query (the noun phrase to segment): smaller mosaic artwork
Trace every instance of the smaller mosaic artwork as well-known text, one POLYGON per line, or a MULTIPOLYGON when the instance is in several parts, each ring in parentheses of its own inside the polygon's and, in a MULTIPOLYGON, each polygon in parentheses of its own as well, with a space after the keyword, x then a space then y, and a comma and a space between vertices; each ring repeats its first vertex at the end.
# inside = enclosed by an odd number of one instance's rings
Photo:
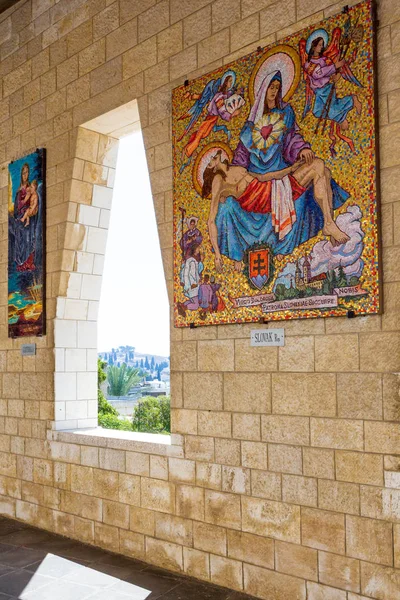
POLYGON ((379 246, 376 163, 374 56, 374 23, 371 0, 366 0, 338 14, 185 84, 173 91, 174 207, 174 261, 175 323, 178 327, 257 321, 372 314, 380 312, 379 281, 379 246))
POLYGON ((44 238, 45 198, 45 149, 39 149, 34 152, 9 164, 8 230, 9 234, 8 257, 8 337, 40 336, 44 334, 45 316, 44 312, 45 292, 44 280, 45 276, 45 242, 44 238))

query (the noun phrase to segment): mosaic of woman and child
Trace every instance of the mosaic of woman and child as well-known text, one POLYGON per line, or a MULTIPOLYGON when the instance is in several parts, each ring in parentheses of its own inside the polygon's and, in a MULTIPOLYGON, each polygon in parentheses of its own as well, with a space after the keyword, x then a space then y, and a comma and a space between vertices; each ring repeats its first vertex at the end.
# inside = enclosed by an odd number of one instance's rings
POLYGON ((43 261, 44 257, 42 216, 43 212, 43 151, 38 151, 26 157, 10 164, 9 243, 9 330, 12 337, 22 335, 39 335, 43 330, 43 261))
MULTIPOLYGON (((279 260, 321 232, 333 248, 344 247, 350 239, 335 217, 335 211, 350 198, 350 190, 344 189, 334 178, 324 159, 316 155, 312 142, 306 140, 300 129, 294 108, 289 101, 299 86, 301 72, 305 83, 303 120, 310 111, 315 119, 315 136, 322 137, 328 124, 329 151, 333 161, 337 155, 336 143, 339 139, 353 154, 357 151, 353 140, 349 135, 349 115, 352 111, 357 120, 364 107, 355 92, 340 96, 336 87, 341 78, 356 88, 363 87, 351 68, 357 57, 356 41, 363 37, 363 29, 356 24, 333 28, 330 44, 325 29, 318 29, 298 44, 299 51, 287 45, 276 46, 257 62, 249 81, 250 110, 233 151, 229 145, 231 134, 227 125, 240 115, 245 105, 243 88, 237 93, 236 81, 238 77, 233 69, 227 70, 220 78, 209 81, 200 93, 186 93, 184 99, 196 101, 179 119, 191 118, 178 141, 191 134, 181 152, 180 174, 190 165, 193 155, 198 152, 192 172, 193 184, 200 196, 209 200, 207 227, 214 260, 215 271, 221 279, 226 259, 231 259, 236 273, 242 273, 247 252, 253 247, 270 249, 271 259, 279 260), (200 148, 200 143, 217 130, 226 134, 226 141, 214 141, 200 148)), ((197 215, 196 220, 197 239, 189 253, 184 241, 190 231, 190 217, 186 233, 181 227, 182 266, 180 280, 187 301, 178 303, 178 313, 184 317, 187 310, 197 310, 196 292, 204 279, 201 247, 205 238, 197 228, 197 215)))

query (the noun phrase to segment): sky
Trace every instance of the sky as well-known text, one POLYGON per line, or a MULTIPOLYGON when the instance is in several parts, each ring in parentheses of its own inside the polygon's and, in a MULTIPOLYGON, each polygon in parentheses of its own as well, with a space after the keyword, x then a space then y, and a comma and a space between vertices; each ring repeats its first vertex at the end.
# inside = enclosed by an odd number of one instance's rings
POLYGON ((98 351, 103 352, 122 345, 133 345, 138 352, 169 357, 169 307, 156 222, 142 135, 139 131, 120 139, 116 173, 102 284, 98 325, 98 351))

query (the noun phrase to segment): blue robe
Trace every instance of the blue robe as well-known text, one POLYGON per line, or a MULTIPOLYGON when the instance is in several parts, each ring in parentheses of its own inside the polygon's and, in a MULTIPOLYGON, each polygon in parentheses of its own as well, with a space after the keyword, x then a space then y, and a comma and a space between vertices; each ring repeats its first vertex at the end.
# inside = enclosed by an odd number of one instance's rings
POLYGON ((313 111, 314 116, 317 118, 326 118, 340 124, 346 119, 349 112, 354 107, 354 101, 352 96, 350 95, 340 98, 337 97, 334 85, 333 83, 329 83, 322 87, 314 90, 315 96, 313 111), (329 101, 329 109, 327 113, 326 109, 328 105, 328 99, 329 101))
MULTIPOLYGON (((291 254, 296 247, 317 235, 323 227, 323 214, 314 197, 312 185, 294 202, 296 218, 291 230, 281 241, 273 229, 271 213, 262 214, 245 211, 234 197, 228 197, 225 202, 219 204, 216 222, 218 233, 218 244, 221 254, 238 261, 242 260, 247 249, 255 243, 268 243, 275 254, 291 254)), ((275 108, 270 112, 279 114, 283 119, 284 127, 276 143, 269 146, 266 150, 257 148, 253 142, 254 123, 247 121, 241 131, 239 144, 232 164, 243 166, 249 171, 265 173, 285 168, 297 161, 300 150, 311 147, 300 135, 295 119, 295 113, 290 105, 280 102, 281 108, 275 108)), ((333 208, 337 209, 349 198, 349 194, 332 179, 331 183, 333 195, 333 208)))

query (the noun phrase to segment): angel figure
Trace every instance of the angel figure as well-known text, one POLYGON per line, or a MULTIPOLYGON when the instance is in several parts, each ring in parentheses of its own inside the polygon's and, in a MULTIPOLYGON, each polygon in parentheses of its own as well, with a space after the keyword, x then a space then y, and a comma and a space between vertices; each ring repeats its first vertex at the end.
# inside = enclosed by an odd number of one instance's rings
POLYGON ((237 94, 235 85, 236 79, 236 73, 232 70, 227 70, 220 78, 209 81, 200 94, 186 92, 185 99, 196 100, 191 108, 178 119, 180 120, 185 119, 190 117, 190 120, 184 131, 177 141, 181 141, 185 135, 189 133, 198 121, 206 107, 207 115, 197 128, 192 132, 188 141, 184 147, 182 153, 182 165, 180 169, 180 174, 189 165, 193 154, 198 147, 201 141, 209 136, 211 132, 224 131, 229 142, 231 135, 229 129, 223 124, 218 124, 219 118, 227 122, 238 115, 245 102, 243 98, 243 93, 241 90, 241 95, 237 94))
POLYGON ((306 95, 303 119, 311 109, 313 114, 318 120, 315 133, 318 133, 318 128, 322 123, 322 133, 324 133, 327 121, 330 121, 329 136, 332 142, 330 146, 331 156, 336 156, 335 144, 338 138, 347 143, 352 152, 356 152, 353 140, 343 133, 349 129, 348 114, 354 107, 358 116, 361 114, 362 104, 355 93, 338 98, 335 85, 340 77, 359 87, 363 86, 352 71, 350 65, 355 60, 357 53, 357 48, 347 60, 345 58, 351 42, 359 38, 360 32, 362 38, 362 28, 356 26, 352 27, 346 23, 343 37, 341 28, 337 27, 333 30, 331 42, 326 46, 328 39, 328 34, 323 28, 312 33, 307 40, 303 39, 298 42, 306 86, 306 95))

